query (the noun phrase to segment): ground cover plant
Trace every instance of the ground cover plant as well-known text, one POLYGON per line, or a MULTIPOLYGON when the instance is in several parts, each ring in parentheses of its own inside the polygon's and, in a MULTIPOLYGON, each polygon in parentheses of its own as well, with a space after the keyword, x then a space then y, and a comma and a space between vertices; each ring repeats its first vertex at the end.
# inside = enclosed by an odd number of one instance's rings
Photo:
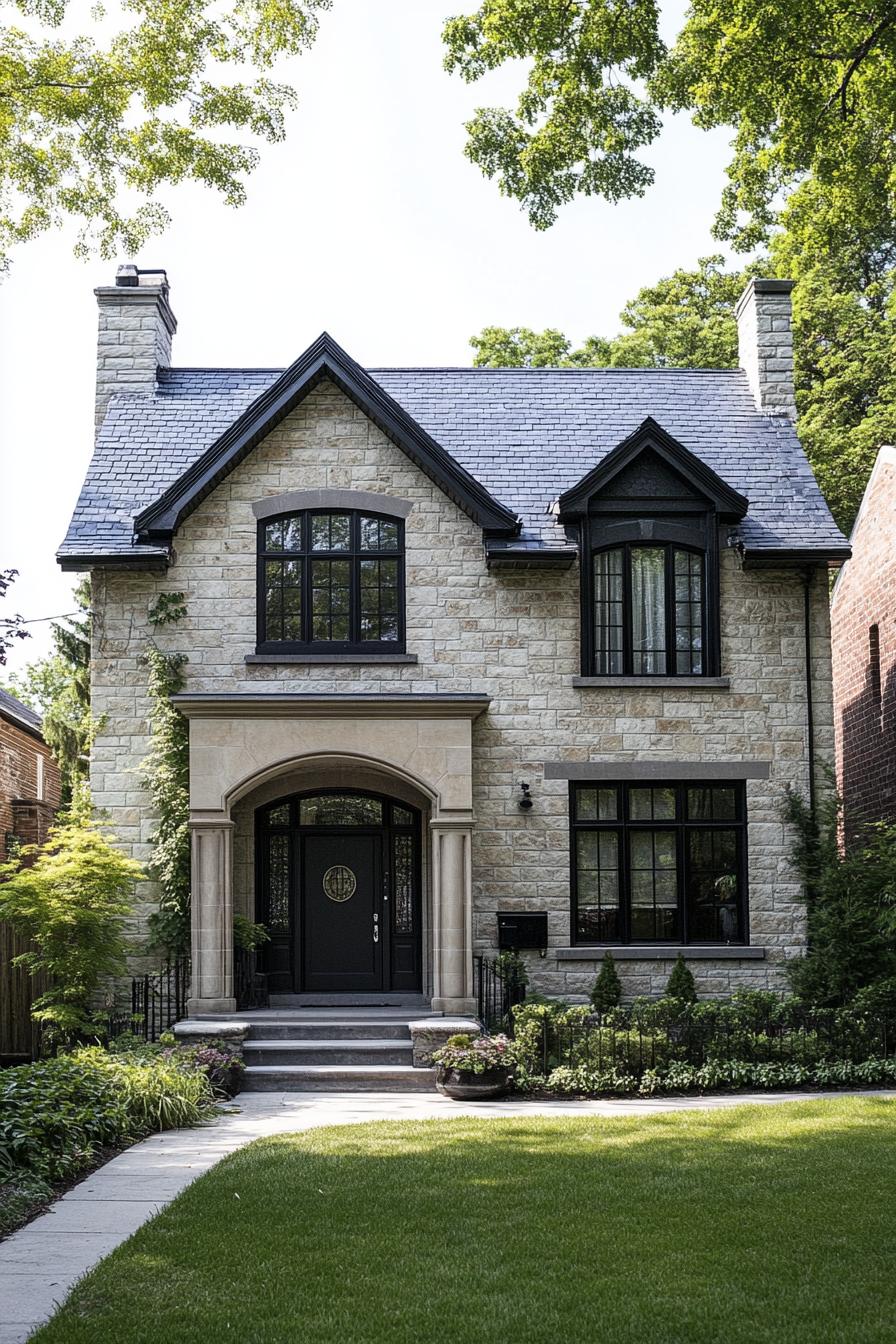
POLYGON ((896 1228, 896 1101, 861 1098, 627 1118, 474 1118, 345 1126, 263 1140, 240 1150, 203 1177, 84 1279, 57 1317, 34 1336, 34 1344, 157 1344, 198 1344, 226 1338, 260 1344, 376 1344, 483 1344, 512 1339, 520 1344, 584 1344, 599 1338, 619 1344, 756 1344, 804 1344, 808 1341, 873 1344, 892 1339, 892 1246, 896 1228))

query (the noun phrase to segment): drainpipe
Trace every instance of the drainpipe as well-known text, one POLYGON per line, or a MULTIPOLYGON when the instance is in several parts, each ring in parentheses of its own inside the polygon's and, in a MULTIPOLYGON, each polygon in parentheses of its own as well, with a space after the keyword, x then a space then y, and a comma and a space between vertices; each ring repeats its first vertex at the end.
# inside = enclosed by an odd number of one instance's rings
POLYGON ((807 750, 809 774, 809 805, 811 818, 814 824, 816 813, 815 755, 812 679, 811 605, 810 596, 814 570, 808 566, 802 573, 804 592, 804 630, 805 652, 807 750))

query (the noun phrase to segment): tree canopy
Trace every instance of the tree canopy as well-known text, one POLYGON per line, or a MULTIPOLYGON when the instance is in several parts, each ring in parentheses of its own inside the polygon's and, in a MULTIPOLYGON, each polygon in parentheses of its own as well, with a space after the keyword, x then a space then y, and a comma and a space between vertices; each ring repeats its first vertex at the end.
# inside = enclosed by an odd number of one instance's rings
POLYGON ((279 58, 303 52, 316 38, 319 11, 329 8, 330 0, 198 0, 123 0, 115 18, 93 10, 92 34, 66 35, 76 18, 66 0, 6 0, 26 26, 0 26, 0 265, 7 264, 10 247, 57 226, 67 215, 80 221, 79 250, 98 247, 102 255, 131 254, 168 222, 168 213, 156 197, 160 187, 193 179, 217 190, 228 204, 240 204, 245 196, 244 176, 255 166, 259 153, 245 138, 279 141, 284 135, 284 110, 295 102, 294 89, 269 77, 279 58))

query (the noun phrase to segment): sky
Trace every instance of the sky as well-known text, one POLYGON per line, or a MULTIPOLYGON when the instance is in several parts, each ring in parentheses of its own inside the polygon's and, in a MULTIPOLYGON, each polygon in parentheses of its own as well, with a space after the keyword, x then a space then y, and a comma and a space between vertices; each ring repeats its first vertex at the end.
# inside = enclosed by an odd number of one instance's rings
MULTIPOLYGON (((112 283, 119 260, 167 269, 178 327, 172 362, 182 366, 287 366, 325 329, 363 365, 470 365, 469 337, 487 325, 560 328, 577 342, 592 334, 615 335, 620 308, 643 286, 720 248, 710 235, 729 156, 727 132, 706 133, 675 116, 646 157, 657 177, 645 198, 613 205, 592 198, 567 205, 552 229, 538 234, 515 202, 507 199, 463 155, 464 123, 478 105, 510 105, 520 82, 521 68, 502 70, 473 86, 443 71, 440 33, 443 20, 463 7, 448 0, 336 0, 311 51, 285 64, 281 73, 300 93, 284 143, 263 148, 261 165, 248 180, 248 201, 235 211, 208 190, 187 186, 164 193, 173 224, 134 258, 76 260, 73 228, 22 246, 0 291, 0 567, 21 572, 5 604, 31 621, 32 639, 16 643, 0 679, 50 650, 49 617, 71 611, 72 575, 61 574, 55 562, 92 450, 96 323, 94 286, 112 283)), ((671 36, 684 5, 669 4, 663 14, 671 36)))

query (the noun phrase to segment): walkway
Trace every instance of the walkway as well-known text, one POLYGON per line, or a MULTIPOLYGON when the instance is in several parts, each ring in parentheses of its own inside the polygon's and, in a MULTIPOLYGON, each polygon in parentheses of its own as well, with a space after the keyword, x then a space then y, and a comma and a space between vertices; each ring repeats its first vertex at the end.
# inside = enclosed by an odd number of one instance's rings
POLYGON ((219 1160, 245 1144, 261 1137, 322 1126, 394 1119, 448 1118, 465 1114, 500 1117, 542 1115, 640 1116, 671 1111, 724 1108, 747 1104, 773 1105, 788 1101, 867 1095, 896 1099, 896 1091, 865 1093, 785 1093, 633 1100, 455 1103, 429 1093, 358 1093, 354 1094, 264 1093, 242 1095, 216 1122, 199 1129, 172 1131, 147 1138, 105 1165, 72 1189, 46 1213, 0 1244, 0 1344, 21 1344, 38 1325, 49 1318, 78 1279, 219 1160))

